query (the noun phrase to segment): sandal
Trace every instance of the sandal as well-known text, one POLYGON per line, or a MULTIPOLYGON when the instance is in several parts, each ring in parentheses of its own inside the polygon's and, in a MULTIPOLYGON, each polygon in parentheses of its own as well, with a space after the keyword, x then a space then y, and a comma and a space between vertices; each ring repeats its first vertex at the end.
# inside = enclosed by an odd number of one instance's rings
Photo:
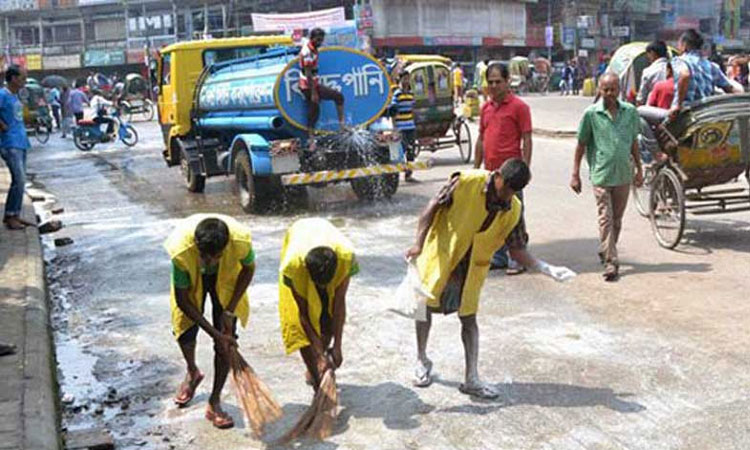
POLYGON ((15 354, 17 349, 15 345, 11 344, 6 344, 0 343, 0 356, 6 356, 15 354))
POLYGON ((201 372, 198 372, 198 375, 189 382, 186 380, 182 382, 174 399, 174 403, 180 408, 187 406, 194 397, 196 391, 198 387, 203 380, 204 376, 201 372))
POLYGON ((432 368, 433 366, 431 360, 428 359, 424 364, 421 364, 416 368, 413 383, 414 387, 428 387, 432 382, 432 368))
POLYGON ((206 409, 205 418, 211 422, 212 422, 213 426, 219 429, 226 429, 234 427, 234 423, 232 417, 224 411, 216 412, 211 409, 211 405, 206 409))
POLYGON ((479 383, 475 384, 461 384, 458 388, 460 392, 464 394, 481 398, 486 399, 493 399, 498 397, 500 393, 493 387, 485 383, 479 383))
POLYGON ((617 280, 619 276, 618 266, 613 264, 608 264, 605 269, 605 271, 602 275, 606 282, 613 282, 617 280))

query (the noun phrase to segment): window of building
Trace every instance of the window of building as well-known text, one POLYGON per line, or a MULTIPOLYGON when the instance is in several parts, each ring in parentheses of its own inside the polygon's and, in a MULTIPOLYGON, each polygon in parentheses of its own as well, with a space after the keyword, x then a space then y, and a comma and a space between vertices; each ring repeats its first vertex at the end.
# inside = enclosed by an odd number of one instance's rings
POLYGON ((16 44, 25 46, 38 45, 40 42, 39 27, 20 27, 14 29, 15 36, 15 40, 16 44))

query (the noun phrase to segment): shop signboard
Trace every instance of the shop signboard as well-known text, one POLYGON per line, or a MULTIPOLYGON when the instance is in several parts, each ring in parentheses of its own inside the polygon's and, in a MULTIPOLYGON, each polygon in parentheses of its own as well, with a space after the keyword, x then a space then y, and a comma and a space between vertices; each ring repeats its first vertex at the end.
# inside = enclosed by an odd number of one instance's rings
POLYGON ((12 56, 11 57, 11 63, 17 65, 21 67, 26 67, 27 65, 26 56, 24 55, 14 55, 12 56))
POLYGON ((552 47, 554 44, 554 28, 551 26, 546 26, 545 29, 545 46, 548 47, 552 47))
POLYGON ((122 65, 126 63, 125 51, 120 50, 89 50, 84 53, 83 62, 83 67, 102 66, 122 65))
POLYGON ((80 68, 81 64, 81 57, 78 53, 74 55, 64 55, 44 56, 42 60, 42 65, 44 70, 67 69, 80 68))
POLYGON ((613 37, 628 37, 630 34, 630 30, 629 26, 614 26, 612 27, 611 28, 613 37))
POLYGON ((38 4, 37 0, 0 0, 0 11, 6 12, 7 11, 32 10, 38 9, 38 4))
POLYGON ((596 47, 596 42, 595 38, 582 38, 581 41, 581 47, 587 49, 595 49, 596 47))
POLYGON ((42 54, 26 54, 26 66, 27 70, 33 71, 42 70, 42 54))

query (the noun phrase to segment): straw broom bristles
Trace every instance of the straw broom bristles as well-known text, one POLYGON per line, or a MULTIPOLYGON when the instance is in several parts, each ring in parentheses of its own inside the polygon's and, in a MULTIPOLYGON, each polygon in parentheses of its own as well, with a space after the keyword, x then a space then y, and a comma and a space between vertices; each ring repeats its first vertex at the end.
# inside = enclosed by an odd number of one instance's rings
POLYGON ((285 436, 280 439, 280 443, 286 443, 303 436, 320 440, 324 440, 331 435, 337 415, 337 405, 338 403, 337 392, 334 370, 330 368, 324 373, 319 388, 314 397, 311 405, 293 428, 285 436))
POLYGON ((255 436, 258 437, 262 435, 264 426, 282 417, 282 410, 273 398, 268 388, 257 376, 254 371, 239 353, 235 346, 230 351, 230 365, 236 393, 255 436))

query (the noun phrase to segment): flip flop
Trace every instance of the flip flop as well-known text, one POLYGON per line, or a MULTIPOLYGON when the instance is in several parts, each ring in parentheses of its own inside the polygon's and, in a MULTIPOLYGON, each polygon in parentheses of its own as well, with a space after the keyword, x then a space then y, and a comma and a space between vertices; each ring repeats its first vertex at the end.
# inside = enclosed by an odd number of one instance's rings
POLYGON ((465 384, 461 384, 458 388, 460 392, 464 394, 481 398, 486 399, 493 399, 498 397, 500 393, 494 388, 484 383, 480 383, 478 384, 473 384, 469 385, 465 384))
POLYGON ((433 365, 431 361, 427 360, 423 366, 420 366, 416 369, 414 377, 413 384, 416 387, 428 387, 432 382, 432 373, 431 375, 433 365))
POLYGON ((0 356, 6 356, 15 354, 17 349, 15 345, 9 344, 0 344, 0 356))
POLYGON ((174 399, 174 403, 180 408, 182 408, 188 405, 190 401, 194 398, 195 392, 205 376, 199 372, 198 376, 189 383, 183 381, 180 386, 177 394, 174 399))
POLYGON ((211 422, 212 422, 213 426, 219 429, 226 429, 234 427, 234 423, 232 417, 224 411, 218 413, 208 408, 206 408, 205 418, 211 422))
POLYGON ((507 276, 513 276, 522 274, 526 272, 527 271, 526 267, 522 266, 516 266, 518 267, 507 268, 505 272, 507 276))

